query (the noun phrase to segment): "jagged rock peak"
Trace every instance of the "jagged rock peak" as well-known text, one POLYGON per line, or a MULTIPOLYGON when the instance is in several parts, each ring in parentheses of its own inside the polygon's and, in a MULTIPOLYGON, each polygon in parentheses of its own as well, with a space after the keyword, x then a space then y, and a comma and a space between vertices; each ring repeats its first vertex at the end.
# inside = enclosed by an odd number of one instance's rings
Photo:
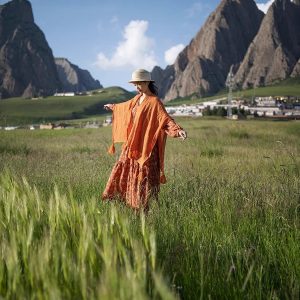
POLYGON ((243 88, 268 85, 286 78, 292 75, 297 77, 298 68, 296 65, 300 57, 300 6, 288 0, 275 0, 264 18, 259 31, 249 48, 241 65, 235 77, 238 84, 243 88))
POLYGON ((52 51, 43 33, 35 23, 30 2, 26 0, 13 0, 0 6, 0 93, 2 98, 16 97, 21 96, 28 97, 38 95, 52 95, 60 86, 60 85, 52 51))
POLYGON ((94 79, 88 71, 80 68, 76 65, 72 64, 68 59, 64 58, 55 58, 56 67, 58 72, 59 77, 62 84, 62 87, 65 92, 82 92, 90 90, 102 88, 102 86, 99 81, 94 79))
POLYGON ((175 72, 174 65, 168 65, 164 70, 158 66, 155 66, 151 72, 151 77, 155 82, 155 83, 158 88, 158 96, 163 99, 165 95, 171 86, 175 79, 175 72))
POLYGON ((34 19, 31 4, 29 1, 25 0, 13 0, 5 4, 1 5, 0 6, 0 17, 3 17, 15 23, 16 22, 20 23, 25 22, 30 22, 30 23, 34 22, 34 19))
POLYGON ((253 0, 223 0, 212 14, 208 18, 204 25, 190 43, 178 56, 174 64, 175 74, 175 79, 165 95, 164 99, 168 100, 193 94, 213 94, 224 88, 227 75, 231 65, 239 66, 250 44, 258 30, 264 15, 257 7, 253 0))

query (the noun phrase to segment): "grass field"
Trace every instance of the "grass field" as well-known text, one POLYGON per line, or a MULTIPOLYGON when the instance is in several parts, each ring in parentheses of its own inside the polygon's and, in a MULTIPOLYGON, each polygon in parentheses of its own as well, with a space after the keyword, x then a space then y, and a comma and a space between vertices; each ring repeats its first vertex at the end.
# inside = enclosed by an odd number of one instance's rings
POLYGON ((300 285, 300 243, 299 220, 300 180, 300 122, 240 121, 193 119, 177 119, 178 123, 188 131, 189 137, 185 142, 175 139, 168 139, 166 155, 166 166, 167 184, 162 186, 158 202, 152 202, 147 216, 136 214, 120 203, 105 203, 101 201, 101 195, 116 157, 107 155, 106 151, 110 143, 110 128, 90 129, 73 129, 58 131, 0 131, 0 298, 11 299, 192 299, 299 299, 300 285))
POLYGON ((60 121, 78 118, 84 118, 92 116, 100 115, 104 113, 103 106, 104 104, 109 103, 121 102, 132 97, 132 94, 118 87, 105 88, 101 93, 90 96, 58 97, 48 97, 44 99, 39 99, 33 100, 18 98, 2 100, 0 102, 0 126, 12 126, 26 124, 31 124, 55 121, 60 121))

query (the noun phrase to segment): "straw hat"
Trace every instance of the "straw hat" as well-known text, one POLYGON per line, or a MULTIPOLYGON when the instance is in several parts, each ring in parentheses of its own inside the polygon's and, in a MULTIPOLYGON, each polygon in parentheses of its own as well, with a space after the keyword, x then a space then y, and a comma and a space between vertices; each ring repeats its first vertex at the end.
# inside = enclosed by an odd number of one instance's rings
POLYGON ((129 82, 129 83, 145 81, 149 81, 153 82, 155 81, 151 79, 151 73, 146 70, 142 69, 136 69, 132 74, 132 78, 129 82))

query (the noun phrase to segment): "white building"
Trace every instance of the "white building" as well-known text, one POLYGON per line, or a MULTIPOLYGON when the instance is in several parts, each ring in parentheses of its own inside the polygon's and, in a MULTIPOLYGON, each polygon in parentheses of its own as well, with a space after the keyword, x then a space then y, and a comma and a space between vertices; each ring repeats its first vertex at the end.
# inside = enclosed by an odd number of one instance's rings
POLYGON ((259 116, 271 116, 279 114, 281 114, 281 111, 279 107, 253 107, 243 106, 242 108, 249 111, 251 115, 252 114, 257 114, 259 116))
POLYGON ((112 118, 113 117, 110 116, 106 117, 106 118, 103 123, 103 126, 108 126, 112 124, 112 118))
POLYGON ((170 115, 179 116, 202 116, 202 112, 204 108, 204 106, 202 105, 182 105, 180 106, 173 106, 175 107, 168 106, 167 105, 166 110, 170 115))
POLYGON ((67 96, 67 97, 71 96, 75 96, 75 93, 73 92, 67 92, 65 93, 55 93, 54 96, 67 96))
POLYGON ((257 106, 264 107, 269 107, 276 106, 276 100, 271 96, 267 97, 257 97, 256 96, 255 101, 257 105, 257 106))
POLYGON ((97 123, 95 122, 89 123, 91 122, 87 122, 87 124, 83 127, 85 128, 96 129, 100 127, 101 126, 97 123))
POLYGON ((5 129, 3 130, 9 131, 14 130, 18 128, 18 126, 7 126, 3 128, 5 129))

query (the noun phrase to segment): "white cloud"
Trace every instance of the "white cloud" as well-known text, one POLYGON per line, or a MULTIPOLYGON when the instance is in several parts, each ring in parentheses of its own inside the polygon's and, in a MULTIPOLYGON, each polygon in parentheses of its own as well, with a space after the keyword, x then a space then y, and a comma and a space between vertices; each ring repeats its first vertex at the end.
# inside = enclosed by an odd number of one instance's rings
POLYGON ((119 43, 115 51, 110 58, 101 52, 97 56, 97 60, 95 64, 102 69, 113 69, 127 67, 139 68, 143 68, 151 70, 157 63, 154 53, 153 49, 154 45, 154 40, 150 38, 145 34, 148 28, 148 22, 143 20, 132 20, 125 28, 123 34, 123 40, 119 42, 119 43))
POLYGON ((270 0, 265 3, 257 3, 257 7, 266 14, 269 8, 272 4, 274 1, 275 0, 270 0))
POLYGON ((185 46, 183 44, 179 44, 175 46, 174 46, 169 49, 165 51, 165 55, 164 55, 166 63, 169 65, 172 65, 175 61, 179 53, 183 50, 185 46))

